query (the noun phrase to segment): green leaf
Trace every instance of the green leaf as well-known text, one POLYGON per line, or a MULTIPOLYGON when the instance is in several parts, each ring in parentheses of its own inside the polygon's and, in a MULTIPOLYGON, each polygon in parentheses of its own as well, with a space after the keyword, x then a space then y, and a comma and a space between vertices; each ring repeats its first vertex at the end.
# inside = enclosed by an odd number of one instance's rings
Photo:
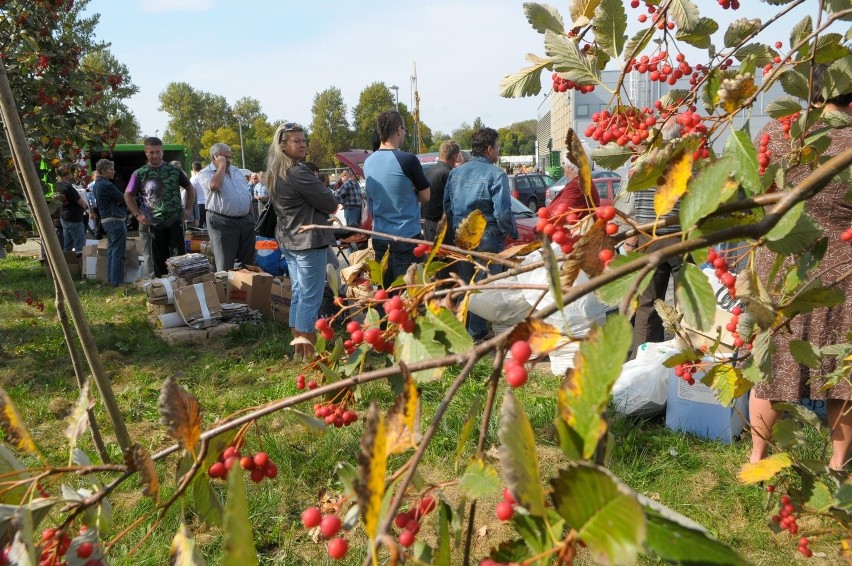
MULTIPOLYGON (((793 47, 804 40, 813 33, 813 25, 811 15, 807 15, 794 26, 792 27, 790 34, 790 46, 793 47)), ((801 49, 800 47, 799 53, 801 53, 801 49)))
POLYGON ((185 523, 181 522, 180 526, 171 543, 169 553, 169 566, 204 566, 205 562, 200 550, 185 523))
MULTIPOLYGON (((633 272, 607 284, 595 291, 596 297, 605 304, 613 306, 619 305, 630 289, 638 276, 637 272, 633 272)), ((640 258, 645 255, 638 252, 628 252, 627 255, 618 255, 614 256, 610 267, 614 269, 640 258)), ((643 279, 636 291, 634 300, 638 302, 638 298, 650 282, 654 272, 649 272, 643 279)))
POLYGON ((243 471, 235 467, 228 475, 228 493, 224 516, 223 530, 224 540, 224 554, 220 563, 224 566, 252 566, 258 564, 257 553, 254 545, 252 533, 252 525, 249 518, 248 505, 245 489, 245 480, 243 471))
POLYGON ((543 34, 548 30, 558 34, 565 34, 564 23, 561 13, 556 9, 550 5, 531 2, 525 2, 523 6, 524 13, 528 21, 537 32, 543 34))
POLYGON ((654 35, 650 30, 644 29, 638 32, 628 40, 625 46, 624 53, 625 59, 636 57, 647 47, 654 35))
POLYGON ((623 0, 602 0, 595 11, 594 23, 595 27, 595 38, 600 48, 614 59, 620 56, 626 40, 627 17, 623 0))
POLYGON ((710 330, 715 319, 716 309, 716 302, 714 292, 706 275, 696 266, 690 263, 684 263, 676 277, 676 294, 678 310, 684 314, 685 320, 691 327, 704 331, 710 330))
MULTIPOLYGON (((4 445, 0 444, 0 476, 3 482, 18 482, 24 480, 29 477, 25 467, 20 463, 12 452, 4 445)), ((17 505, 22 504, 28 490, 28 486, 25 482, 14 487, 8 488, 4 487, 0 495, 0 503, 17 505)))
POLYGON ((771 331, 767 330, 757 334, 754 339, 752 352, 753 360, 753 365, 758 372, 764 381, 772 375, 772 366, 771 359, 776 349, 771 337, 771 331))
POLYGON ((852 483, 848 482, 844 482, 834 495, 834 499, 833 506, 837 508, 848 512, 852 512, 852 483))
POLYGON ((795 448, 804 447, 808 445, 807 437, 801 427, 800 423, 792 419, 783 419, 776 421, 772 428, 772 440, 784 451, 789 451, 795 448))
POLYGON ((685 32, 690 32, 698 25, 700 17, 697 6, 689 0, 672 0, 669 6, 669 14, 677 25, 677 27, 685 32))
POLYGON ((197 473, 191 482, 190 488, 192 493, 194 508, 200 519, 209 525, 218 527, 223 525, 223 520, 224 508, 219 496, 212 486, 208 476, 203 469, 201 472, 197 473))
POLYGON ((616 144, 609 144, 595 147, 591 152, 591 158, 597 164, 606 169, 613 170, 620 168, 623 165, 632 157, 632 151, 628 148, 620 146, 616 144))
POLYGON ((438 505, 438 519, 437 546, 433 561, 431 562, 432 566, 451 566, 452 551, 450 527, 453 515, 452 509, 447 503, 442 500, 438 505))
POLYGON ((725 47, 729 48, 737 46, 752 34, 759 30, 761 26, 761 20, 758 18, 753 19, 741 18, 731 23, 725 33, 724 38, 724 43, 725 47))
POLYGON ((575 359, 575 368, 566 377, 558 394, 558 403, 561 419, 577 434, 564 437, 570 442, 580 441, 583 458, 589 459, 607 430, 607 423, 600 417, 609 402, 612 386, 620 374, 622 364, 632 341, 632 329, 627 318, 621 314, 609 316, 603 326, 594 326, 588 334, 586 341, 581 344, 579 352, 575 359))
POLYGON ((783 90, 792 96, 805 100, 809 100, 809 88, 808 77, 801 72, 793 68, 787 68, 781 72, 780 80, 783 90))
POLYGON ((553 251, 550 245, 543 245, 541 249, 546 271, 548 278, 548 282, 554 302, 558 309, 563 310, 564 304, 561 279, 560 274, 560 268, 553 251))
MULTIPOLYGON (((402 361, 409 365, 420 361, 437 358, 446 355, 446 351, 443 345, 435 339, 435 332, 428 321, 422 322, 418 318, 417 329, 415 333, 400 332, 395 340, 394 353, 396 361, 402 361)), ((413 377, 417 383, 427 383, 439 379, 443 374, 444 369, 441 367, 413 372, 413 377)))
POLYGON ((564 35, 560 35, 550 31, 545 31, 545 49, 547 56, 551 58, 554 70, 561 73, 564 78, 583 85, 599 83, 599 72, 596 65, 593 65, 589 58, 579 51, 577 42, 569 39, 564 35))
POLYGON ((802 111, 801 103, 796 99, 788 97, 781 97, 769 103, 766 107, 766 113, 773 118, 776 119, 794 114, 802 111))
POLYGON ((732 131, 725 144, 724 155, 731 158, 737 165, 734 171, 734 175, 749 196, 760 194, 762 187, 758 170, 757 153, 746 130, 732 131))
POLYGON ((468 411, 467 416, 461 430, 457 443, 454 460, 454 469, 458 470, 458 465, 468 439, 469 438, 481 406, 482 400, 481 393, 474 398, 468 411))
MULTIPOLYGON (((819 36, 816 41, 816 49, 813 55, 815 64, 830 64, 850 54, 848 49, 842 45, 842 35, 835 33, 828 33, 819 36)), ((807 43, 799 52, 799 60, 811 59, 811 44, 807 43)))
MULTIPOLYGON (((549 59, 541 58, 530 54, 526 58, 533 63, 531 66, 526 67, 515 73, 510 75, 506 75, 500 82, 499 91, 500 96, 507 98, 518 98, 538 95, 541 90, 541 72, 545 69, 550 67, 553 62, 549 59)), ((371 267, 371 282, 373 278, 373 271, 371 267)))
POLYGON ((811 410, 798 403, 792 403, 774 402, 771 407, 778 412, 788 413, 795 418, 794 419, 805 423, 817 430, 821 428, 821 422, 819 417, 811 410))
POLYGON ((824 77, 821 92, 823 98, 827 100, 841 95, 852 90, 852 55, 849 55, 831 64, 824 77))
POLYGON ((803 473, 802 478, 802 497, 805 502, 804 505, 809 508, 819 512, 827 512, 833 503, 833 498, 831 492, 824 482, 812 476, 803 473))
POLYGON ((316 435, 320 435, 325 432, 327 427, 325 422, 313 416, 293 408, 286 409, 303 425, 308 432, 316 435))
POLYGON ((441 308, 437 314, 433 313, 431 310, 427 310, 426 317, 428 322, 438 334, 438 338, 443 337, 446 339, 445 344, 448 353, 458 354, 466 352, 474 346, 473 341, 463 324, 458 319, 453 312, 446 308, 441 308))
POLYGON ((749 68, 740 67, 739 73, 751 73, 754 66, 764 66, 769 63, 773 62, 776 52, 767 45, 759 43, 751 43, 735 51, 734 57, 740 61, 745 62, 749 61, 753 67, 749 68))
MULTIPOLYGON (((548 511, 548 518, 515 513, 512 519, 512 525, 522 538, 528 549, 527 556, 539 556, 548 554, 553 551, 554 542, 550 533, 561 533, 565 522, 560 516, 552 511, 548 511)), ((533 562, 526 562, 531 565, 542 566, 548 562, 540 560, 533 562)))
POLYGON ((550 481, 553 489, 552 497, 555 509, 578 534, 578 538, 585 544, 594 561, 604 564, 624 564, 634 562, 645 541, 647 527, 645 514, 634 493, 605 469, 587 463, 571 463, 567 469, 560 471, 557 478, 550 481))
POLYGON ((718 106, 720 99, 718 92, 720 88, 722 79, 720 71, 716 68, 712 68, 707 75, 705 84, 702 95, 702 102, 706 111, 710 114, 712 114, 715 108, 718 106))
MULTIPOLYGON (((832 14, 836 14, 845 10, 848 10, 849 6, 847 0, 825 0, 823 4, 824 8, 828 13, 832 14)), ((843 21, 848 21, 852 20, 852 14, 847 14, 839 19, 843 21)))
POLYGON ((348 462, 337 462, 335 469, 336 473, 343 486, 345 495, 349 496, 355 493, 355 486, 358 476, 358 472, 357 468, 348 462))
POLYGON ((840 289, 823 287, 821 283, 817 282, 814 286, 804 291, 800 294, 787 305, 781 309, 783 315, 790 318, 798 314, 810 312, 816 308, 836 306, 843 303, 846 299, 844 294, 840 289))
POLYGON ((742 371, 728 364, 714 364, 701 380, 704 384, 713 389, 717 392, 717 397, 721 405, 728 407, 733 405, 734 401, 751 389, 752 383, 742 377, 742 371))
POLYGON ((737 297, 747 304, 746 310, 749 316, 760 329, 769 329, 776 320, 776 311, 774 303, 765 288, 760 278, 751 266, 738 273, 735 285, 737 297))
POLYGON ((681 202, 680 209, 680 226, 687 227, 696 225, 698 221, 717 209, 720 204, 726 201, 736 192, 738 185, 732 178, 732 172, 735 163, 729 158, 722 158, 705 167, 695 176, 690 180, 687 191, 681 202))
POLYGON ((646 547, 665 562, 681 564, 727 565, 732 566, 746 565, 750 563, 725 544, 704 531, 665 516, 655 510, 645 507, 647 526, 646 547))
POLYGON ((676 34, 676 39, 687 43, 700 49, 706 49, 711 47, 712 43, 712 35, 718 31, 719 25, 715 20, 704 17, 700 17, 698 23, 691 31, 687 32, 679 29, 676 34))
POLYGON ((801 254, 814 245, 814 244, 822 235, 823 231, 821 226, 815 222, 807 212, 800 215, 792 229, 783 237, 777 240, 767 240, 766 247, 776 253, 784 255, 794 255, 801 254))
POLYGON ((540 481, 539 461, 536 448, 536 441, 534 432, 522 404, 518 402, 511 390, 506 389, 501 409, 499 433, 500 444, 499 455, 506 483, 518 503, 528 510, 532 515, 542 516, 545 510, 544 503, 544 495, 540 481))
POLYGON ((789 344, 789 349, 792 356, 796 362, 812 369, 818 369, 821 365, 821 357, 820 350, 812 343, 802 340, 791 340, 789 344))
POLYGON ((766 239, 770 241, 776 241, 781 239, 788 235, 795 227, 804 210, 804 202, 800 202, 790 209, 766 235, 766 239))
POLYGON ((475 458, 471 460, 459 481, 459 490, 466 496, 471 499, 478 499, 487 497, 499 491, 501 486, 500 479, 495 469, 487 463, 480 459, 475 458))

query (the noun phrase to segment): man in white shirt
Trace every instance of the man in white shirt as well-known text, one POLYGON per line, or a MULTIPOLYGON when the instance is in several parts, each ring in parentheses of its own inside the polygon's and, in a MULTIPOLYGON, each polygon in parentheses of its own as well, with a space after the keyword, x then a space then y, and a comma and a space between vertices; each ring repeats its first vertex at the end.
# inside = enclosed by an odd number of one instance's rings
POLYGON ((200 184, 198 182, 198 175, 202 168, 202 164, 198 161, 194 161, 191 166, 192 170, 192 176, 190 177, 190 181, 195 189, 196 203, 194 214, 196 221, 195 225, 199 228, 206 228, 206 195, 200 184))
POLYGON ((232 152, 229 146, 223 143, 216 143, 210 148, 211 164, 198 172, 198 182, 206 193, 207 227, 218 271, 233 270, 235 259, 244 265, 255 263, 255 223, 251 211, 251 192, 240 169, 231 165, 232 152))

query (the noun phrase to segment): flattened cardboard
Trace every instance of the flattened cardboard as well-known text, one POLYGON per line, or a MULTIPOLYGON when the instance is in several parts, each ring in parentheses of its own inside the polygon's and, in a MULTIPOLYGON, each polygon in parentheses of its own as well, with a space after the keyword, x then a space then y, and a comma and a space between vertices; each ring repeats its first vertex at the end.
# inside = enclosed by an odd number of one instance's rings
POLYGON ((207 282, 181 287, 175 292, 175 303, 177 311, 188 325, 194 328, 206 328, 219 323, 221 319, 221 306, 213 282, 207 282))
POLYGON ((158 304, 147 302, 147 310, 148 314, 154 316, 158 317, 163 314, 173 313, 176 312, 176 308, 174 304, 158 304))
POLYGON ((193 344, 202 344, 222 338, 239 325, 228 323, 223 323, 206 329, 195 329, 185 326, 174 328, 165 328, 157 329, 155 332, 159 337, 170 345, 193 344))

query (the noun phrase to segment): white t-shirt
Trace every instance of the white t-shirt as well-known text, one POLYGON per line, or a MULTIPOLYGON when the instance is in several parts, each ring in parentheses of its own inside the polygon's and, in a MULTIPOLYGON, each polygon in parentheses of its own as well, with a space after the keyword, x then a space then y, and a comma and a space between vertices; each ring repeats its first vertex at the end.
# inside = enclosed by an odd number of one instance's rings
POLYGON ((206 205, 206 197, 205 192, 198 181, 198 173, 195 173, 191 176, 190 181, 194 188, 196 197, 196 203, 199 205, 206 205))

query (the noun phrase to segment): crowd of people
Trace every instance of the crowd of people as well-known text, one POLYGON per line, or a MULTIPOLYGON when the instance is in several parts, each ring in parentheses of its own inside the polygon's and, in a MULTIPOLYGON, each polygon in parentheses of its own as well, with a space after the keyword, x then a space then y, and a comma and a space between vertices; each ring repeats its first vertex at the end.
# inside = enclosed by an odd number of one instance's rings
MULTIPOLYGON (((68 168, 59 168, 57 189, 64 196, 61 223, 66 249, 80 250, 84 240, 83 214, 87 209, 98 208, 98 226, 108 238, 109 283, 122 284, 127 213, 138 221, 143 253, 150 259, 150 277, 166 275, 166 258, 185 253, 183 228, 186 221, 208 231, 217 271, 254 263, 256 220, 270 205, 276 217, 275 238, 288 265, 293 292, 289 322, 295 340, 296 358, 310 359, 314 356, 315 326, 327 281, 327 264, 337 265, 336 238, 333 229, 303 230, 306 225, 332 226, 333 215, 341 207, 346 226, 361 227, 364 217, 372 218, 372 247, 378 260, 388 256, 383 285, 388 288, 423 258, 417 242, 434 242, 441 218, 447 218, 446 243, 452 243, 456 229, 473 211, 480 211, 487 224, 476 251, 500 253, 508 238, 518 238, 507 175, 499 166, 500 146, 497 131, 484 127, 474 133, 469 157, 453 139, 442 142, 437 163, 426 174, 417 156, 401 149, 408 132, 400 112, 390 110, 380 113, 376 126, 376 146, 364 163, 365 187, 363 193, 355 170, 345 170, 334 183, 313 164, 305 161, 307 146, 305 129, 292 121, 278 126, 267 153, 267 171, 246 176, 231 163, 231 148, 220 142, 209 148, 210 164, 203 168, 199 161, 192 164, 192 178, 187 177, 178 163, 165 163, 161 139, 145 138, 146 164, 133 172, 123 193, 113 184, 114 164, 105 158, 97 162, 91 200, 82 197, 72 185, 68 168)), ((830 466, 841 469, 852 442, 852 413, 837 408, 852 397, 848 382, 827 390, 820 389, 819 375, 796 363, 788 356, 780 359, 773 387, 756 387, 751 404, 754 440, 753 461, 766 456, 767 438, 777 415, 770 406, 770 400, 797 400, 805 395, 823 399, 827 395, 834 450, 830 466)), ((654 301, 665 297, 670 280, 680 267, 680 258, 657 264, 649 286, 640 296, 635 318, 633 353, 642 343, 664 340, 662 323, 654 308, 654 301)), ((797 335, 817 338, 820 344, 842 341, 837 329, 848 329, 852 321, 852 308, 848 303, 807 316, 792 328, 797 335), (828 318, 844 322, 839 325, 828 323, 828 318)), ((837 184, 836 190, 820 193, 822 200, 813 204, 830 237, 829 252, 849 256, 849 246, 833 241, 850 223, 850 209, 842 200, 846 187, 837 184)), ((670 243, 666 236, 679 234, 680 227, 673 223, 657 230, 655 239, 640 236, 624 241, 626 249, 651 252, 670 243)), ((630 215, 639 223, 655 221, 654 188, 635 193, 630 215)), ((472 263, 460 261, 453 270, 464 282, 475 282, 489 274, 472 263)), ((490 337, 487 321, 469 313, 466 328, 476 342, 490 337)), ((600 205, 579 191, 567 201, 583 214, 600 205)), ((848 100, 828 101, 840 112, 851 113, 848 100)), ((830 151, 849 145, 848 137, 838 135, 830 151)), ((758 267, 770 271, 772 260, 758 257, 758 267)), ((492 275, 501 269, 497 263, 487 265, 492 275)), ((780 139, 776 132, 769 132, 771 139, 780 139)), ((566 166, 566 175, 577 172, 566 166)))

